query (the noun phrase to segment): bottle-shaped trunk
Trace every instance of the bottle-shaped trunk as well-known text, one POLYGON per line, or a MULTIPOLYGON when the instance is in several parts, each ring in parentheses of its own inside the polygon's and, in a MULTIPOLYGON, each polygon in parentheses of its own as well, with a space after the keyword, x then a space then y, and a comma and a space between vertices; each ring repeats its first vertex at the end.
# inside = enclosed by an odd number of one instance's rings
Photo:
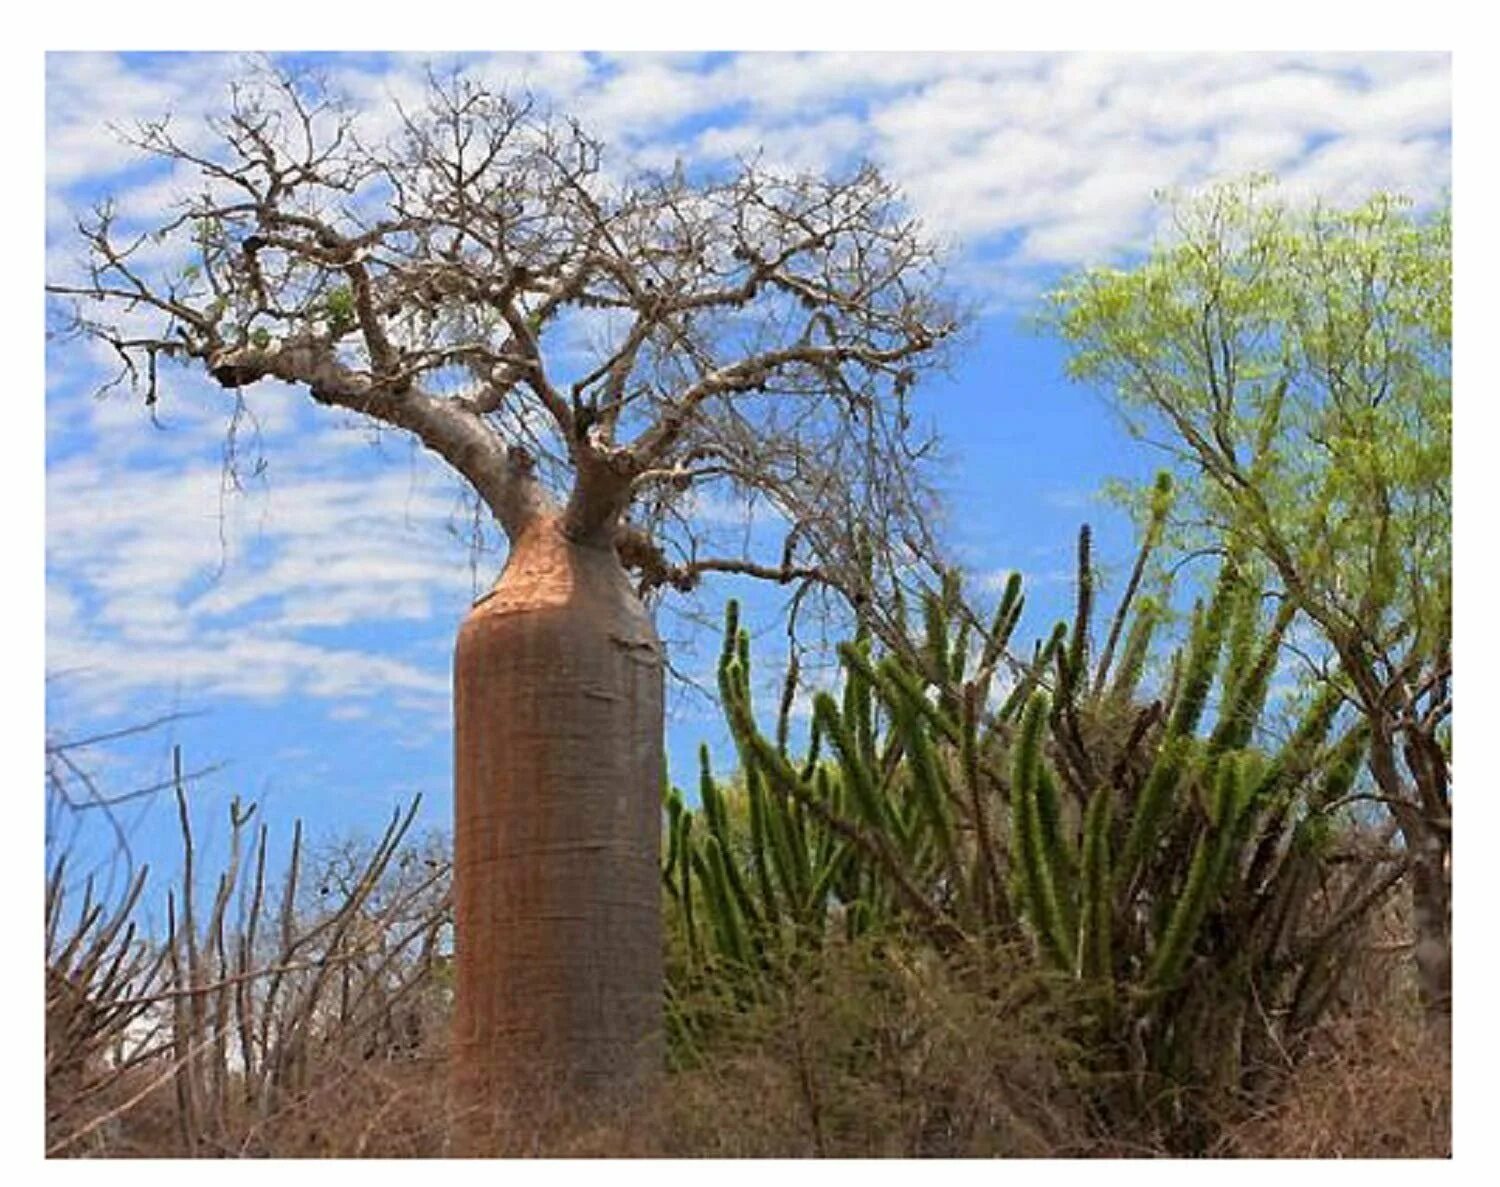
POLYGON ((459 632, 455 663, 455 852, 456 1010, 453 1059, 458 1151, 463 1154, 495 1153, 511 1123, 557 1106, 618 1097, 648 1080, 661 1065, 662 957, 659 872, 664 670, 660 643, 612 550, 576 545, 546 517, 513 542, 508 563, 494 591, 475 605, 459 632))

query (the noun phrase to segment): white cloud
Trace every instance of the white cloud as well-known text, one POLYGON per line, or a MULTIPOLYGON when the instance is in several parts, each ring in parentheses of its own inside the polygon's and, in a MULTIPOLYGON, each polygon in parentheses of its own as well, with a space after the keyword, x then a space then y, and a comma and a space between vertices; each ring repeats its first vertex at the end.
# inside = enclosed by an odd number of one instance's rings
POLYGON ((1402 74, 1371 77, 1361 56, 1303 61, 1281 56, 1081 55, 1000 60, 1000 70, 955 74, 876 106, 870 120, 878 135, 876 152, 935 226, 977 245, 1001 233, 1021 231, 1015 263, 1075 265, 1139 246, 1150 224, 1154 191, 1259 171, 1275 171, 1334 188, 1342 199, 1352 189, 1394 185, 1430 199, 1447 173, 1448 65, 1444 57, 1424 59, 1402 74), (1328 142, 1310 155, 1306 146, 1316 137, 1328 142), (1393 136, 1405 137, 1392 155, 1393 136))
POLYGON ((1293 193, 1338 203, 1356 203, 1376 189, 1392 189, 1422 201, 1437 199, 1450 182, 1448 146, 1423 139, 1401 141, 1378 138, 1334 140, 1322 146, 1284 172, 1284 184, 1293 193))
POLYGON ((123 142, 110 125, 129 132, 137 122, 172 116, 174 132, 190 147, 212 143, 200 116, 222 104, 225 86, 246 60, 238 54, 167 54, 154 56, 149 66, 130 66, 119 55, 103 53, 50 53, 47 60, 47 176, 49 186, 63 186, 128 167, 138 160, 138 153, 123 142))
POLYGON ((144 648, 105 640, 82 641, 68 636, 49 640, 48 666, 70 672, 95 704, 115 704, 120 696, 145 689, 187 689, 205 696, 272 700, 294 692, 318 698, 385 697, 395 688, 428 695, 424 705, 430 713, 442 710, 449 687, 444 676, 354 648, 325 647, 239 630, 200 634, 190 644, 144 648))
MULTIPOLYGON (((445 705, 446 661, 438 652, 408 661, 368 651, 368 644, 331 644, 310 631, 403 620, 448 634, 474 593, 464 546, 445 531, 455 502, 451 483, 430 463, 376 466, 359 452, 321 450, 327 432, 303 441, 286 431, 272 442, 272 478, 241 495, 223 494, 223 470, 203 447, 207 435, 187 432, 198 449, 164 450, 150 469, 141 468, 138 454, 109 447, 139 427, 140 409, 136 421, 102 425, 92 448, 53 463, 47 477, 48 626, 49 668, 82 669, 89 696, 107 700, 135 691, 168 688, 253 698, 277 697, 291 691, 332 699, 381 697, 393 689, 409 690, 436 712, 445 705)), ((164 445, 180 445, 179 433, 148 430, 164 445)))
MULTIPOLYGON (((1433 199, 1449 179, 1450 65, 1448 55, 756 54, 706 61, 702 56, 547 53, 470 58, 484 76, 577 114, 615 147, 610 169, 725 160, 762 150, 767 163, 814 170, 868 155, 901 184, 934 236, 963 244, 953 275, 995 300, 1028 294, 1045 271, 1108 258, 1142 245, 1155 223, 1152 191, 1268 169, 1281 173, 1293 193, 1349 200, 1382 186, 1433 199)), ((183 685, 214 695, 273 698, 292 690, 335 701, 341 714, 355 716, 383 689, 440 708, 446 696, 446 635, 473 591, 463 544, 446 533, 455 505, 453 486, 422 453, 388 437, 382 467, 354 433, 292 391, 263 385, 248 397, 271 469, 265 484, 224 500, 219 459, 229 404, 208 382, 182 372, 167 372, 159 414, 171 431, 154 430, 137 400, 88 398, 114 361, 94 347, 54 344, 48 358, 48 664, 86 668, 99 696, 183 685), (443 642, 399 658, 340 633, 369 622, 429 631, 443 642)), ((113 189, 123 218, 145 224, 198 182, 189 172, 142 168, 106 126, 173 113, 176 133, 195 146, 209 143, 201 117, 224 103, 225 84, 244 64, 237 55, 159 55, 135 61, 109 54, 52 54, 47 61, 48 276, 64 275, 78 254, 69 229, 81 203, 113 189)), ((428 56, 407 54, 376 68, 364 57, 326 60, 326 72, 362 113, 362 134, 374 140, 399 126, 392 102, 418 103, 428 56)), ((559 340, 575 359, 610 335, 602 319, 578 319, 559 340)), ((743 521, 743 507, 704 496, 703 521, 726 531, 743 521)), ((165 243, 156 264, 175 262, 165 243)))
MULTIPOLYGON (((1360 187, 1395 186, 1431 199, 1447 180, 1450 62, 1444 54, 1047 54, 757 53, 706 63, 703 55, 550 53, 466 56, 469 67, 491 81, 573 112, 616 148, 610 168, 669 165, 673 159, 724 160, 762 150, 770 163, 820 170, 842 160, 867 154, 889 170, 937 236, 979 247, 1012 235, 1015 266, 1080 264, 1140 244, 1155 190, 1270 169, 1342 196, 1360 187), (701 123, 688 139, 673 139, 668 132, 689 117, 701 123)), ((112 55, 54 55, 49 61, 49 173, 54 224, 63 225, 57 186, 114 173, 130 159, 102 129, 103 120, 144 118, 171 107, 187 137, 243 60, 233 55, 171 55, 130 67, 112 55)), ((453 64, 405 54, 376 70, 364 59, 333 59, 326 72, 362 113, 365 133, 377 136, 397 127, 394 103, 418 104, 426 70, 453 64)), ((175 186, 157 175, 120 179, 122 210, 144 214, 159 208, 175 186)))
POLYGON ((813 122, 775 124, 765 126, 745 123, 717 124, 700 133, 687 154, 672 150, 688 158, 724 162, 757 158, 762 168, 786 172, 821 172, 833 170, 842 161, 866 146, 869 134, 867 126, 851 114, 837 113, 813 122))
POLYGON ((717 97, 713 79, 657 60, 646 59, 631 62, 596 87, 589 88, 576 96, 580 117, 605 130, 615 129, 626 130, 652 124, 669 124, 711 103, 717 97))

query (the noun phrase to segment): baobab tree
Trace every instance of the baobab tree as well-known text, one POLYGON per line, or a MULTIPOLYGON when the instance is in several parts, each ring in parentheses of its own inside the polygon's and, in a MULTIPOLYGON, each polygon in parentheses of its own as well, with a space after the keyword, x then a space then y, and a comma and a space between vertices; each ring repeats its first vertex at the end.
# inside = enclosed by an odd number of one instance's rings
POLYGON ((164 121, 136 128, 131 142, 190 178, 194 189, 153 227, 125 228, 107 205, 79 224, 89 259, 83 279, 48 286, 72 305, 73 329, 108 344, 149 405, 160 399, 166 363, 200 368, 233 394, 273 380, 304 390, 314 402, 410 433, 464 479, 509 541, 504 573, 459 629, 455 662, 456 1096, 481 1144, 497 1109, 547 1080, 605 1093, 627 1088, 660 1063, 661 991, 659 864, 664 652, 642 597, 663 589, 690 590, 706 572, 733 572, 785 582, 821 581, 867 601, 872 546, 891 560, 921 538, 925 504, 907 392, 956 329, 934 249, 891 185, 869 166, 838 178, 786 174, 746 161, 724 176, 615 174, 580 127, 463 75, 431 80, 420 110, 395 109, 394 132, 375 137, 327 88, 268 70, 234 85, 206 150, 164 121), (695 501, 706 489, 765 498, 786 529, 779 555, 706 552, 694 524, 695 501))

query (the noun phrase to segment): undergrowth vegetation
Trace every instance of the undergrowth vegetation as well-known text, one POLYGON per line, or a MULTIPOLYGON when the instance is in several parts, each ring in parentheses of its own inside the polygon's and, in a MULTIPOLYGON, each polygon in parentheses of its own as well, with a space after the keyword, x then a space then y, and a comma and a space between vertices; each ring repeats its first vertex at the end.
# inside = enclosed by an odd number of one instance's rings
MULTIPOLYGON (((1210 1151, 1232 1113, 1266 1107, 1327 1017, 1365 1006, 1349 973, 1404 871, 1378 827, 1350 811, 1366 740, 1335 679, 1321 682, 1278 727, 1267 706, 1292 614, 1283 606, 1265 609, 1253 569, 1228 554, 1206 599, 1194 607, 1185 644, 1161 654, 1161 681, 1142 680, 1170 591, 1137 600, 1133 577, 1096 659, 1091 647, 1094 583, 1087 530, 1080 537, 1076 615, 1014 669, 1003 697, 993 687, 1021 609, 1020 580, 1012 580, 987 628, 968 611, 955 579, 925 599, 917 647, 881 653, 865 635, 841 647, 843 689, 815 694, 808 747, 797 755, 787 745, 788 688, 773 738, 757 726, 750 689, 749 642, 730 605, 719 685, 742 764, 730 785, 714 778, 704 752, 697 811, 675 789, 667 795, 670 830, 665 879, 681 941, 673 985, 728 998, 728 1005, 673 1011, 678 1049, 691 1067, 697 1044, 741 1004, 780 1000, 834 948, 865 943, 892 952, 892 969, 921 968, 978 1002, 1044 998, 1073 1101, 1097 1137, 1187 1155, 1210 1151)), ((1143 574, 1168 495, 1166 485, 1134 573, 1143 574)), ((1013 1006, 996 1012, 1024 1034, 1038 1031, 1013 1006)))
MULTIPOLYGON (((903 646, 880 645, 863 629, 841 648, 838 687, 802 690, 793 670, 769 728, 758 721, 747 634, 730 604, 718 676, 739 770, 716 776, 705 748, 695 794, 663 788, 669 1066, 657 1089, 617 1112, 575 1113, 563 1098, 512 1127, 497 1154, 711 1156, 1436 1156, 1448 1152, 1448 1055, 1424 1027, 1409 973, 1401 852, 1358 794, 1367 739, 1334 674, 1298 695, 1285 695, 1289 609, 1265 597, 1253 564, 1228 553, 1174 645, 1168 584, 1147 576, 1169 493, 1164 484, 1141 553, 1096 648, 1096 588, 1087 530, 1080 536, 1075 615, 1023 655, 1012 646, 1024 599, 1018 577, 981 620, 951 574, 913 610, 903 646), (794 746, 794 707, 811 690, 808 730, 794 746)), ((114 906, 71 898, 66 860, 53 866, 47 897, 47 1153, 58 1156, 443 1156, 452 1128, 445 1057, 451 1000, 449 860, 441 843, 411 839, 412 806, 374 844, 307 856, 298 826, 284 875, 267 871, 268 830, 237 804, 231 809, 231 855, 207 904, 195 901, 194 843, 179 782, 185 872, 165 896, 166 935, 139 930, 144 871, 114 906)))

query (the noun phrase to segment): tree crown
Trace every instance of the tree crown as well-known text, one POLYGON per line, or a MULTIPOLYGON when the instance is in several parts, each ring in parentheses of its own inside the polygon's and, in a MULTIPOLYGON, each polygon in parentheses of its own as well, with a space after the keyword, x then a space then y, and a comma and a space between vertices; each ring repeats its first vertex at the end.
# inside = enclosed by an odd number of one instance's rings
POLYGON ((1264 558, 1295 600, 1333 639, 1358 640, 1374 655, 1410 647, 1429 656, 1446 646, 1451 590, 1451 238, 1448 211, 1422 216, 1400 197, 1381 194, 1351 209, 1293 205, 1277 196, 1266 178, 1252 178, 1173 203, 1173 233, 1133 269, 1093 269, 1070 278, 1051 294, 1049 319, 1071 348, 1070 375, 1103 386, 1131 429, 1176 454, 1185 472, 1182 507, 1201 529, 1242 542, 1264 558))
POLYGON ((840 179, 782 173, 748 160, 729 176, 699 179, 680 166, 662 174, 622 176, 607 169, 601 146, 576 125, 465 76, 433 78, 419 110, 398 109, 394 134, 368 136, 354 112, 317 82, 266 71, 236 85, 205 149, 164 120, 137 128, 132 143, 176 169, 195 190, 156 224, 126 227, 107 203, 79 224, 89 257, 83 278, 47 286, 73 303, 72 328, 109 344, 150 405, 163 361, 199 366, 227 389, 275 379, 303 387, 315 401, 411 432, 466 479, 512 539, 540 515, 555 514, 576 542, 616 546, 650 585, 691 586, 702 571, 724 567, 789 580, 823 563, 856 572, 855 532, 890 543, 920 535, 927 506, 919 471, 924 444, 912 434, 907 395, 920 370, 936 363, 960 319, 942 296, 938 255, 891 185, 867 165, 840 179), (691 525, 692 491, 708 487, 765 495, 791 528, 779 564, 703 556, 691 525))

